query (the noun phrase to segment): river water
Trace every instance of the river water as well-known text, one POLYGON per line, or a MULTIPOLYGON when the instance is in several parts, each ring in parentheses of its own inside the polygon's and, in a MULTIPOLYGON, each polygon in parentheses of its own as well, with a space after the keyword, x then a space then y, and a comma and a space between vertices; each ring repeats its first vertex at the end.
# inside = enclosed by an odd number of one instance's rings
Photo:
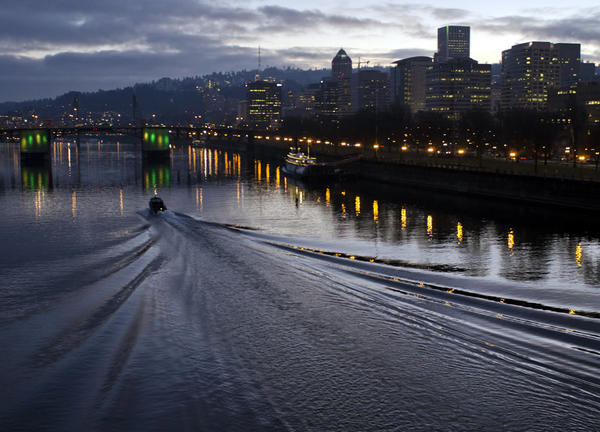
POLYGON ((600 232, 592 217, 355 181, 309 186, 285 177, 278 162, 248 151, 178 146, 168 161, 146 162, 134 142, 125 136, 56 141, 50 162, 42 166, 21 162, 16 144, 0 143, 0 346, 0 430, 204 430, 208 431, 597 430, 600 407, 600 232), (152 217, 145 208, 155 185, 170 210, 152 217))

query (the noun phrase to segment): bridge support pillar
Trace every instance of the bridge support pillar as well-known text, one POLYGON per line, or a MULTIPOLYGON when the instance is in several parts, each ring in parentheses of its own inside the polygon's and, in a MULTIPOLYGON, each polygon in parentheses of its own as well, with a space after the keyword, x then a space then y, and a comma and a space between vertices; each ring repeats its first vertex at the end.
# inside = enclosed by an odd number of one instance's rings
POLYGON ((21 159, 27 159, 31 160, 36 159, 48 159, 50 155, 51 143, 51 131, 48 129, 31 129, 21 131, 20 152, 21 159))

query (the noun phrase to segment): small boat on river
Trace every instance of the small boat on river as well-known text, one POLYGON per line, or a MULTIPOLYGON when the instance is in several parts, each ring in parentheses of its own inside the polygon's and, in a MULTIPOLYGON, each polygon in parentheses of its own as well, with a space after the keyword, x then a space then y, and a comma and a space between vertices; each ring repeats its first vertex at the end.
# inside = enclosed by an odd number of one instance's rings
POLYGON ((155 188, 154 195, 150 200, 149 203, 149 208, 151 212, 151 213, 156 214, 163 211, 167 210, 167 208, 163 201, 157 194, 157 192, 155 188))

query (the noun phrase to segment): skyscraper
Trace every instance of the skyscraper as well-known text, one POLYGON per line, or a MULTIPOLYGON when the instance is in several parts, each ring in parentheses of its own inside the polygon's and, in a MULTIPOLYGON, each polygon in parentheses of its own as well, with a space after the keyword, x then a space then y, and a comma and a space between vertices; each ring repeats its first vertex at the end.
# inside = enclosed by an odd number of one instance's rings
POLYGON ((452 120, 458 120, 463 113, 473 110, 491 111, 491 64, 481 64, 470 58, 457 58, 441 62, 431 63, 427 68, 426 106, 429 111, 438 112, 452 120))
POLYGON ((568 43, 558 43, 554 45, 557 51, 557 55, 559 63, 559 84, 561 87, 575 85, 579 81, 579 77, 581 61, 581 48, 580 44, 568 43))
POLYGON ((352 60, 343 49, 340 49, 334 58, 333 58, 331 63, 332 67, 332 76, 338 79, 351 78, 352 70, 352 60))
POLYGON ((315 105, 314 103, 315 115, 321 120, 335 120, 339 114, 339 110, 340 90, 344 90, 339 87, 343 82, 334 78, 324 78, 319 84, 319 88, 315 95, 315 105))
POLYGON ((273 82, 260 80, 246 84, 247 90, 248 113, 247 118, 249 127, 262 129, 272 127, 275 122, 279 120, 281 113, 281 84, 273 82))
POLYGON ((388 108, 389 100, 389 77, 387 73, 378 70, 368 69, 361 69, 353 76, 352 103, 352 108, 355 113, 361 110, 367 110, 380 112, 388 108))
POLYGON ((579 80, 581 81, 588 82, 596 80, 596 65, 591 62, 581 62, 580 67, 579 80))
POLYGON ((541 111, 547 108, 549 92, 554 88, 569 86, 577 84, 580 65, 580 45, 545 42, 529 42, 513 46, 502 53, 502 83, 501 104, 502 110, 515 109, 531 109, 541 111))
POLYGON ((408 106, 413 113, 426 109, 426 68, 432 64, 432 58, 421 56, 408 58, 394 62, 396 66, 391 70, 392 92, 394 102, 408 106))
POLYGON ((336 98, 337 110, 337 116, 344 116, 350 114, 351 110, 351 88, 352 66, 352 60, 343 49, 340 49, 331 62, 332 68, 332 76, 337 82, 337 94, 336 98))
POLYGON ((470 27, 466 26, 446 26, 438 29, 438 51, 435 57, 435 61, 439 62, 443 62, 453 58, 470 58, 470 27))

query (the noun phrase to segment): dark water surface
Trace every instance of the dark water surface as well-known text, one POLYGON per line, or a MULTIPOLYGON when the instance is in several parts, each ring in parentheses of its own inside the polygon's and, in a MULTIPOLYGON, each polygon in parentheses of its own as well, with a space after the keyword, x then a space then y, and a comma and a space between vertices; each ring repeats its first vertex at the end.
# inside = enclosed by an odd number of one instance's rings
POLYGON ((0 144, 0 389, 0 430, 195 430, 212 431, 597 430, 600 407, 600 232, 594 217, 470 199, 358 182, 309 186, 284 177, 277 160, 268 160, 254 152, 180 146, 166 162, 145 162, 130 138, 110 138, 55 142, 49 165, 22 164, 15 144, 0 144), (155 184, 170 210, 158 216, 149 216, 145 207, 155 184))

